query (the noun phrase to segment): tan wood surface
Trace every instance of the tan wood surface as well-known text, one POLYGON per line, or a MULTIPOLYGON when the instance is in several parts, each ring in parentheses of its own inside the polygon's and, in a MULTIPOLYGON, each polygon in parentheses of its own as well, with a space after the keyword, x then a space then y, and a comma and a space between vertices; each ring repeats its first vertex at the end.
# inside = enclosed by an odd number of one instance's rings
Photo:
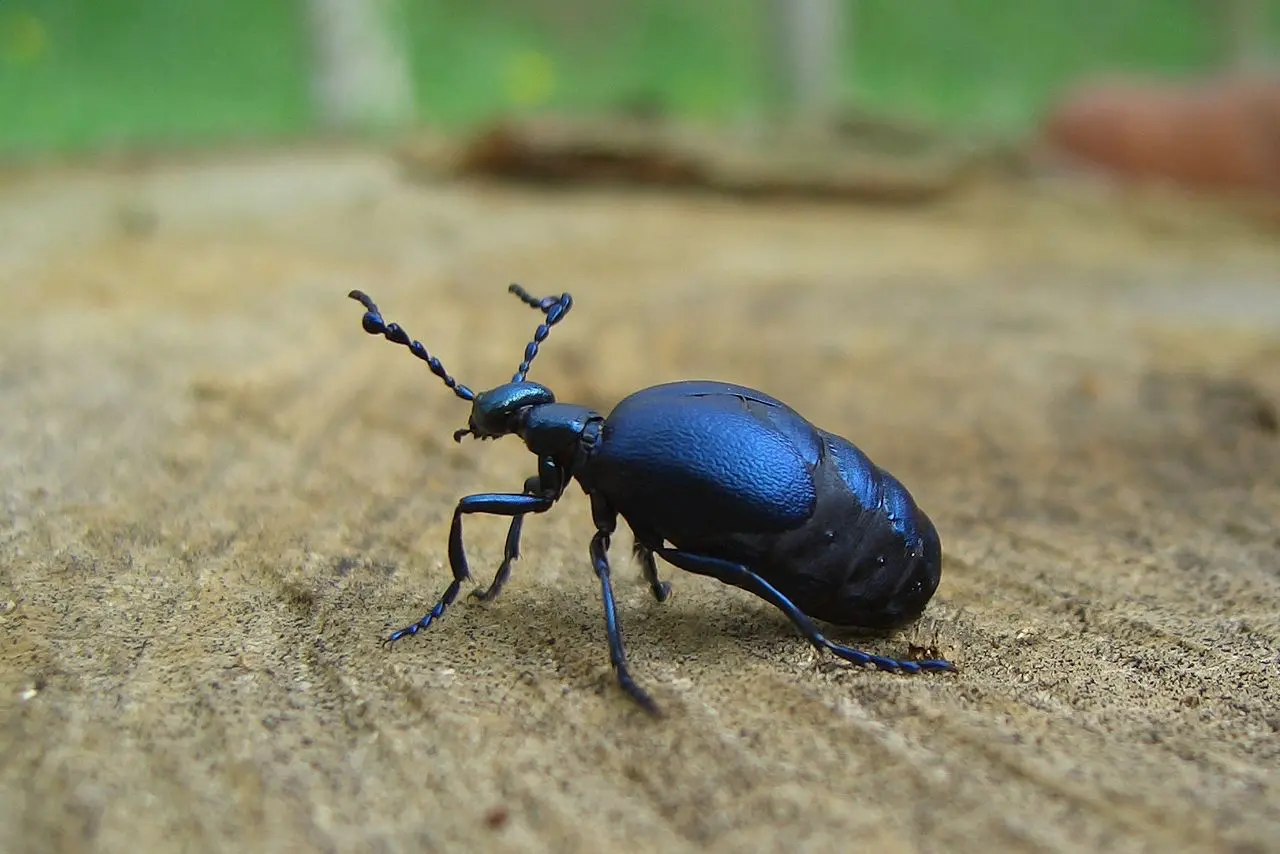
MULTIPOLYGON (((996 192, 907 212, 868 209, 406 183, 390 158, 359 152, 265 156, 134 171, 56 170, 4 179, 0 211, 0 851, 1098 852, 1275 851, 1280 836, 1280 267, 1274 234, 1111 211, 1104 202, 996 192), (821 426, 846 435, 905 482, 940 527, 946 555, 942 585, 921 624, 903 634, 850 640, 890 656, 932 644, 962 667, 959 674, 905 678, 841 665, 814 654, 775 610, 744 593, 660 565, 675 594, 662 606, 652 600, 622 534, 614 542, 615 589, 633 669, 668 714, 656 723, 627 702, 612 683, 582 493, 527 523, 523 555, 503 596, 488 606, 463 599, 431 632, 384 651, 379 637, 422 614, 448 582, 445 542, 453 502, 468 492, 517 490, 534 466, 518 442, 453 444, 467 409, 403 349, 363 334, 348 289, 362 287, 465 382, 479 388, 509 379, 537 317, 504 292, 513 279, 536 293, 573 292, 577 305, 544 346, 531 374, 565 398, 605 409, 644 384, 699 376, 739 381, 781 396, 821 426)), ((471 517, 465 529, 477 584, 486 584, 501 555, 504 521, 471 517)))

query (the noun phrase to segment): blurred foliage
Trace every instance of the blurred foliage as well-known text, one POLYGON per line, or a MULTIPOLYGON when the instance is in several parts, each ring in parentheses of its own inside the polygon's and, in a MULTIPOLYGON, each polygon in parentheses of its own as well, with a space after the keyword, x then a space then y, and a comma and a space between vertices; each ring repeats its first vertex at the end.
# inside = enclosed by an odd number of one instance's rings
POLYGON ((38 21, 44 43, 38 55, 23 64, 6 59, 0 70, 0 146, 7 149, 65 148, 273 133, 301 128, 310 119, 306 69, 307 56, 303 20, 293 4, 261 0, 0 0, 4 44, 19 41, 24 20, 38 21))
POLYGON ((28 66, 40 60, 46 48, 46 32, 42 21, 28 11, 9 12, 0 19, 0 58, 7 67, 18 68, 28 66))
MULTIPOLYGON (((0 151, 273 136, 305 133, 311 124, 307 31, 300 0, 0 0, 0 151)), ((770 21, 754 0, 403 0, 422 120, 454 128, 510 110, 545 108, 592 110, 640 100, 661 103, 675 114, 725 120, 757 116, 767 103, 770 21)), ((1221 44, 1210 1, 1191 0, 851 0, 854 41, 845 61, 843 93, 861 105, 951 122, 1017 127, 1029 121, 1059 86, 1083 73, 1118 70, 1176 72, 1211 67, 1221 44)), ((1280 0, 1268 0, 1272 33, 1280 29, 1280 0)))

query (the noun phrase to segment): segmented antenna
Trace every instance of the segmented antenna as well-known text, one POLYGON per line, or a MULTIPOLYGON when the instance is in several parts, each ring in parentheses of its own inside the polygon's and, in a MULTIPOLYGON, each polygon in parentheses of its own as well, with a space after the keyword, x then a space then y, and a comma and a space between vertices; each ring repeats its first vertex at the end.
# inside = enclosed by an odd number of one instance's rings
POLYGON ((509 287, 509 292, 515 295, 530 307, 540 310, 546 315, 545 321, 539 325, 534 334, 533 339, 526 347, 524 358, 513 378, 512 382, 523 382, 530 368, 531 363, 538 353, 539 346, 548 336, 551 328, 563 318, 572 307, 573 301, 570 294, 564 293, 558 296, 551 296, 540 298, 534 297, 518 284, 513 283, 509 287))
POLYGON ((446 371, 439 359, 429 354, 422 343, 416 340, 412 340, 399 324, 385 322, 377 306, 369 296, 358 290, 352 290, 347 296, 361 303, 367 309, 362 319, 363 330, 372 335, 383 335, 387 340, 406 346, 414 356, 426 362, 432 372, 437 376, 462 400, 470 402, 475 398, 474 392, 466 386, 458 383, 446 371))

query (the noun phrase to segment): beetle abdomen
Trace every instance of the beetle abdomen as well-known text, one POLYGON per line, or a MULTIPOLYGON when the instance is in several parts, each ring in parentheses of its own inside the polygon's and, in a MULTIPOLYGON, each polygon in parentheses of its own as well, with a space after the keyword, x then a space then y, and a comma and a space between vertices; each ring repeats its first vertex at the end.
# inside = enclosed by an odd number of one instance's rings
POLYGON ((940 582, 941 546, 935 527, 902 484, 841 436, 824 434, 826 455, 814 474, 818 497, 807 537, 781 535, 762 547, 757 570, 811 616, 838 625, 891 629, 917 619, 940 582))
POLYGON ((762 576, 809 616, 838 625, 880 629, 896 628, 918 618, 940 582, 941 544, 933 524, 898 480, 871 462, 861 451, 839 436, 824 433, 822 461, 812 470, 816 498, 808 524, 790 531, 715 536, 673 544, 681 548, 743 564, 762 576))
POLYGON ((600 445, 591 457, 589 483, 602 491, 643 541, 666 540, 678 549, 742 564, 766 579, 809 616, 839 625, 879 628, 897 627, 917 618, 939 585, 941 560, 939 539, 933 525, 902 484, 844 438, 817 429, 784 404, 745 387, 702 381, 651 387, 625 398, 607 418, 600 445))

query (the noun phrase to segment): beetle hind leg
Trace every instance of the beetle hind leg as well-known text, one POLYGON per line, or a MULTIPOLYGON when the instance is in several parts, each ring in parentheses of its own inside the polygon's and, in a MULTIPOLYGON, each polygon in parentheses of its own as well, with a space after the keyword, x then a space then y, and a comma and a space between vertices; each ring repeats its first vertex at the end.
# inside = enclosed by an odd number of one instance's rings
POLYGON ((664 602, 669 598, 671 591, 670 583, 662 581, 659 577, 653 551, 636 539, 633 548, 634 555, 641 564, 642 573, 644 578, 649 585, 655 599, 660 603, 664 602))
POLYGON ((675 549, 659 548, 655 551, 665 560, 686 571, 715 578, 720 581, 743 589, 769 602, 782 611, 813 646, 831 653, 842 659, 858 665, 872 664, 880 670, 913 674, 925 671, 955 671, 955 666, 951 662, 939 659, 919 661, 901 660, 872 654, 834 642, 825 637, 805 614, 783 594, 761 577, 742 565, 675 549))

